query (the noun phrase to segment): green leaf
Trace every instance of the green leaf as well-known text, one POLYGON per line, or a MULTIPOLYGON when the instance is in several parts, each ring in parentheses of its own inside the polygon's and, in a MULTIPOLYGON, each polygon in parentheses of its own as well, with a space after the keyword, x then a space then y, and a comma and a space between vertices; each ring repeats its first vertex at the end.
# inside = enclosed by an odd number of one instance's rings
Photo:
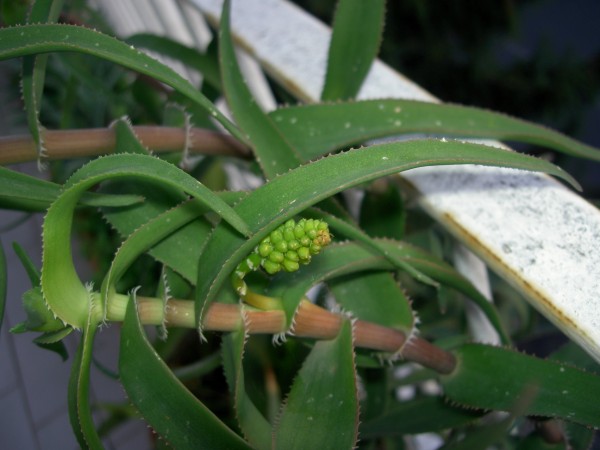
MULTIPOLYGON (((68 351, 63 341, 49 342, 38 342, 38 338, 32 340, 37 346, 45 350, 53 352, 60 356, 63 362, 68 359, 68 351)), ((39 337, 45 341, 45 334, 39 337)), ((72 331, 72 328, 65 328, 65 330, 69 329, 68 330, 72 331)))
POLYGON ((396 403, 396 399, 390 393, 393 388, 392 381, 396 378, 394 369, 382 369, 380 361, 375 362, 373 358, 360 354, 356 356, 356 365, 359 370, 358 374, 362 382, 363 390, 360 400, 360 414, 359 435, 362 441, 364 437, 361 429, 364 423, 368 422, 388 411, 391 405, 396 403), (361 366, 361 360, 367 358, 373 360, 373 367, 367 367, 361 366))
POLYGON ((406 221, 406 212, 401 193, 392 183, 383 183, 383 186, 378 185, 366 190, 361 203, 359 223, 362 229, 369 235, 373 237, 385 237, 399 240, 403 238, 406 221), (385 216, 385 220, 380 219, 385 216))
POLYGON ((20 244, 16 242, 13 242, 13 249, 23 266, 33 287, 36 287, 40 285, 40 272, 34 264, 20 244))
MULTIPOLYGON (((229 28, 229 17, 230 11, 229 2, 226 2, 223 9, 220 31, 220 58, 222 70, 223 84, 226 96, 238 123, 242 130, 247 133, 254 146, 254 151, 264 173, 268 179, 300 165, 301 159, 294 149, 278 131, 271 119, 261 111, 245 84, 236 61, 229 28)), ((355 235, 359 234, 364 241, 370 241, 369 237, 360 232, 356 227, 349 223, 344 223, 344 227, 355 235)), ((375 2, 381 5, 381 16, 383 16, 383 1, 375 2)), ((412 273, 409 267, 404 268, 412 273)))
POLYGON ((339 0, 333 23, 333 30, 330 44, 324 88, 321 96, 322 100, 334 100, 355 98, 377 54, 381 40, 385 20, 385 0, 339 0))
POLYGON ((318 218, 327 222, 332 230, 337 234, 341 234, 342 237, 360 242, 369 248, 380 254, 387 259, 399 269, 405 271, 414 278, 419 281, 434 287, 438 287, 438 283, 421 271, 417 270, 407 259, 399 257, 394 253, 387 251, 384 244, 378 240, 374 239, 359 228, 330 214, 328 214, 315 208, 312 208, 304 213, 310 217, 318 218))
POLYGON ((200 448, 221 449, 246 449, 250 448, 243 440, 228 428, 202 403, 190 393, 180 381, 176 378, 149 343, 145 335, 137 314, 135 299, 130 299, 122 329, 119 360, 119 371, 122 383, 129 398, 153 429, 176 449, 196 449, 200 448))
POLYGON ((92 356, 94 339, 98 324, 91 316, 85 326, 84 332, 79 345, 76 356, 73 362, 69 383, 68 394, 69 415, 72 428, 82 449, 102 450, 103 446, 96 431, 92 416, 89 399, 89 393, 90 371, 92 356))
POLYGON ((337 302, 343 309, 359 319, 402 330, 409 336, 413 333, 415 325, 415 319, 409 299, 401 287, 396 281, 391 273, 365 273, 358 276, 347 276, 333 280, 329 285, 337 302))
POLYGON ((438 397, 425 397, 402 402, 389 411, 361 425, 360 430, 361 439, 372 439, 378 437, 421 433, 451 429, 468 425, 481 417, 482 413, 455 407, 448 404, 438 397))
POLYGON ((208 55, 200 52, 195 48, 186 46, 178 42, 167 37, 150 34, 140 33, 129 37, 124 41, 138 48, 143 48, 179 61, 189 67, 196 70, 202 75, 203 79, 217 89, 221 91, 221 82, 218 64, 216 60, 208 55))
MULTIPOLYGON (((287 321, 288 327, 300 303, 309 289, 315 284, 358 272, 384 270, 392 267, 390 263, 382 257, 367 250, 353 243, 331 244, 319 255, 313 258, 310 264, 291 274, 282 274, 274 278, 268 290, 269 295, 282 298, 287 321)), ((355 304, 364 300, 359 293, 352 292, 348 296, 344 291, 344 283, 336 284, 335 280, 329 284, 334 287, 335 297, 342 306, 346 307, 360 319, 375 321, 383 325, 396 327, 411 332, 413 325, 413 314, 407 300, 402 293, 395 290, 391 291, 390 286, 378 277, 373 281, 382 281, 385 285, 380 288, 374 287, 380 295, 383 290, 392 296, 390 305, 386 299, 378 298, 389 308, 387 315, 382 312, 385 307, 365 301, 364 305, 355 304)), ((367 288, 357 281, 357 287, 367 288)), ((388 274, 377 274, 387 276, 388 274)))
POLYGON ((182 382, 196 380, 208 374, 221 366, 222 359, 221 352, 217 351, 209 356, 188 365, 179 367, 173 370, 173 374, 182 382))
POLYGON ((509 345, 511 341, 509 336, 505 329, 493 304, 488 301, 466 278, 456 271, 453 267, 442 260, 423 250, 403 242, 399 242, 388 240, 381 240, 392 244, 385 247, 389 255, 404 259, 417 270, 439 283, 452 288, 465 295, 473 301, 481 310, 486 316, 498 333, 504 345, 509 345))
POLYGON ((245 388, 245 381, 242 362, 246 338, 244 330, 228 333, 223 336, 222 353, 223 365, 229 388, 233 396, 234 406, 236 417, 243 434, 248 441, 254 448, 263 449, 270 448, 272 431, 269 423, 257 408, 248 395, 245 388))
POLYGON ((600 377, 569 366, 551 361, 542 360, 513 351, 479 344, 468 344, 456 350, 457 366, 451 374, 440 377, 445 393, 449 400, 468 407, 508 411, 525 388, 536 388, 536 396, 526 409, 526 414, 562 418, 566 420, 590 426, 600 426, 600 417, 597 400, 600 396, 600 377))
POLYGON ((130 121, 126 118, 117 119, 112 125, 115 133, 115 145, 114 154, 118 154, 129 153, 147 155, 151 152, 139 141, 132 128, 130 121))
POLYGON ((142 155, 128 155, 123 154, 103 157, 90 162, 77 171, 65 184, 65 190, 49 209, 43 226, 43 242, 42 285, 45 298, 51 310, 65 322, 75 327, 80 327, 84 325, 90 309, 88 291, 79 279, 71 258, 70 235, 73 211, 78 199, 85 190, 102 181, 113 178, 133 177, 184 191, 231 223, 234 227, 242 232, 247 232, 247 226, 227 204, 199 182, 173 165, 153 157, 142 155))
MULTIPOLYGON (((193 201, 186 201, 185 203, 165 212, 150 220, 135 231, 124 241, 117 251, 102 284, 101 293, 102 305, 106 306, 110 301, 112 295, 116 293, 116 284, 131 265, 138 257, 175 232, 209 211, 205 206, 193 201)), ((197 236, 195 241, 185 242, 191 246, 200 246, 202 242, 197 236)), ((181 259, 183 254, 174 252, 172 259, 181 259)), ((174 239, 182 239, 177 235, 174 239)), ((184 258, 184 263, 188 260, 184 258)))
POLYGON ((241 260, 246 257, 258 242, 281 223, 316 203, 344 190, 381 177, 418 167, 434 165, 465 164, 498 165, 529 170, 544 171, 561 177, 578 186, 575 180, 559 168, 545 161, 498 149, 475 144, 451 141, 419 140, 376 145, 365 149, 359 149, 328 157, 302 166, 272 180, 254 191, 243 199, 235 206, 235 210, 250 228, 252 235, 247 241, 234 234, 229 227, 218 225, 203 249, 202 269, 198 271, 196 298, 197 323, 201 323, 202 316, 205 308, 215 297, 220 288, 241 260))
POLYGON ((490 417, 489 422, 480 427, 473 428, 466 431, 463 436, 457 435, 448 443, 441 448, 445 450, 479 450, 483 448, 487 449, 498 443, 502 442, 506 438, 516 419, 525 414, 526 409, 531 402, 536 393, 536 388, 532 386, 525 386, 513 402, 510 408, 507 416, 498 418, 490 417))
POLYGON ((252 96, 242 77, 235 55, 229 27, 230 23, 230 1, 225 1, 223 8, 219 36, 219 54, 223 87, 226 98, 238 125, 248 137, 258 162, 267 178, 271 178, 301 164, 300 158, 279 132, 272 121, 260 108, 252 96))
MULTIPOLYGON (((153 184, 137 181, 133 182, 120 180, 111 182, 101 187, 104 192, 114 192, 131 191, 145 198, 145 202, 130 208, 106 208, 102 211, 106 219, 123 237, 128 238, 134 234, 142 227, 161 216, 169 221, 169 214, 178 214, 174 211, 167 212, 172 209, 182 208, 190 212, 194 209, 193 205, 185 206, 186 195, 179 190, 169 188, 157 190, 153 184)), ((162 236, 157 235, 148 246, 153 247, 149 252, 155 259, 166 264, 173 263, 179 268, 187 269, 190 263, 196 264, 199 253, 198 247, 201 246, 211 228, 210 224, 203 220, 193 221, 193 217, 189 216, 191 223, 184 225, 173 222, 171 231, 165 230, 162 236), (179 228, 177 235, 168 235, 179 228)), ((116 135, 116 151, 121 154, 132 149, 137 153, 146 154, 147 150, 141 144, 126 121, 118 121, 115 127, 116 135)), ((199 215, 202 214, 201 205, 196 205, 199 215)), ((188 279, 195 279, 195 271, 188 279)), ((103 287, 104 293, 109 292, 103 287)), ((117 263, 113 261, 113 267, 117 263)))
POLYGON ((2 325, 4 316, 7 294, 7 283, 8 277, 6 256, 1 241, 0 242, 0 330, 2 325))
POLYGON ((26 314, 26 320, 9 330, 14 333, 20 333, 29 331, 52 332, 56 332, 65 328, 64 324, 60 319, 56 318, 50 310, 45 302, 39 284, 22 294, 23 308, 26 314))
MULTIPOLYGON (((148 252, 152 257, 173 269, 191 283, 195 283, 199 264, 201 249, 214 225, 204 218, 199 218, 180 228, 174 233, 157 242, 148 252)), ((166 198, 163 192, 158 192, 150 186, 144 186, 138 182, 135 188, 137 192, 145 196, 147 200, 142 204, 125 210, 113 209, 103 211, 105 217, 110 224, 117 229, 122 236, 129 236, 145 224, 160 216, 170 209, 175 208, 185 208, 189 210, 194 208, 182 203, 186 197, 176 192, 172 192, 172 197, 166 198)), ((237 192, 222 192, 217 194, 230 205, 236 202, 245 194, 237 192)), ((195 209, 201 214, 201 205, 196 205, 195 209)), ((119 186, 110 188, 119 189, 119 186)))
MULTIPOLYGON (((45 211, 61 192, 61 187, 57 184, 11 170, 0 166, 0 207, 7 209, 14 209, 28 211, 45 211)), ((93 193, 85 193, 79 201, 80 205, 99 207, 116 207, 129 206, 143 201, 143 197, 132 195, 105 195, 93 193)))
POLYGON ((305 160, 311 160, 324 154, 380 137, 419 133, 467 138, 493 138, 501 140, 524 142, 546 147, 569 154, 594 160, 600 160, 599 150, 570 138, 560 133, 536 124, 502 114, 473 107, 408 100, 372 100, 344 103, 305 105, 279 109, 270 113, 277 126, 305 160))
MULTIPOLYGON (((28 126, 38 152, 38 163, 44 155, 43 140, 42 134, 43 128, 39 120, 39 114, 41 106, 42 96, 48 55, 40 55, 38 56, 27 56, 23 58, 22 65, 22 81, 21 86, 23 99, 27 116, 28 126)), ((64 0, 44 1, 39 0, 34 2, 28 18, 28 23, 51 23, 56 21, 63 6, 64 0)))
POLYGON ((549 356, 549 359, 575 366, 596 374, 600 376, 600 363, 593 358, 579 346, 570 340, 549 356))
POLYGON ((326 341, 318 341, 306 359, 295 379, 285 404, 277 427, 275 431, 273 449, 330 449, 353 448, 357 441, 358 415, 358 403, 351 324, 346 319, 336 339, 326 341))
POLYGON ((45 333, 34 339, 35 344, 54 344, 59 342, 67 336, 73 332, 73 328, 69 327, 64 327, 62 329, 45 333))
POLYGON ((41 24, 43 25, 27 25, 0 29, 0 60, 48 52, 79 52, 102 58, 151 77, 166 84, 203 107, 233 135, 245 143, 245 137, 239 131, 208 99, 186 80, 171 69, 151 57, 116 39, 96 31, 87 28, 69 25, 41 24))

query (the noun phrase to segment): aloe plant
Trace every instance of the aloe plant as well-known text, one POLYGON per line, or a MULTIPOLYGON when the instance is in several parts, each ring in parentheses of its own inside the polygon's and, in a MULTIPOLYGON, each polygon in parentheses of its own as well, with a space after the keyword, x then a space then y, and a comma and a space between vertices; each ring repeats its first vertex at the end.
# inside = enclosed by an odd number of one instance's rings
MULTIPOLYGON (((126 42, 87 28, 55 23, 62 2, 35 2, 29 24, 0 29, 0 59, 23 58, 23 91, 31 137, 10 136, 0 141, 0 160, 5 164, 28 160, 57 163, 82 156, 90 158, 59 185, 4 168, 0 169, 0 205, 11 210, 46 211, 43 227, 43 256, 41 270, 16 246, 33 285, 22 297, 27 319, 11 331, 42 333, 33 341, 57 349, 65 336, 75 331, 80 335, 69 382, 69 411, 74 434, 82 448, 102 448, 102 441, 91 412, 89 382, 96 331, 105 322, 122 322, 118 375, 132 405, 162 439, 175 448, 400 448, 404 436, 427 432, 439 433, 448 448, 477 448, 498 443, 521 448, 531 442, 556 448, 589 445, 600 422, 600 380, 598 364, 571 344, 546 361, 511 349, 515 332, 504 315, 422 238, 432 234, 430 223, 414 220, 397 173, 424 166, 474 164, 548 173, 578 189, 578 181, 555 165, 529 156, 454 138, 487 137, 528 142, 585 158, 600 159, 600 151, 546 128, 492 112, 462 106, 389 99, 354 101, 378 49, 383 21, 384 1, 377 1, 364 12, 354 0, 341 0, 337 9, 322 104, 287 106, 265 114, 255 101, 239 69, 230 32, 230 1, 225 2, 219 28, 218 55, 202 54, 165 39, 140 34, 126 42), (47 52, 83 53, 168 85, 198 121, 214 119, 228 134, 215 130, 133 125, 121 119, 105 130, 45 130, 39 119, 47 52), (192 364, 210 372, 221 360, 230 393, 231 416, 224 416, 186 384, 191 368, 169 368, 143 327, 152 324, 162 330, 184 328, 197 330, 199 347, 209 334, 220 333, 222 344, 209 359, 192 364), (71 235, 78 211, 97 207, 106 221, 122 238, 97 286, 80 279, 72 258, 71 235), (201 90, 158 61, 137 50, 131 43, 164 52, 208 73, 205 81, 225 97, 234 119, 228 119, 201 90), (478 305, 501 337, 504 348, 471 343, 461 321, 466 296, 478 305), (227 164, 263 178, 260 187, 245 192, 221 191, 207 169, 223 174, 227 164), (163 273, 138 290, 139 282, 127 285, 122 279, 142 255, 149 254, 163 273), (437 137, 365 145, 375 138, 433 131, 437 137), (341 194, 352 188, 365 195, 357 216, 341 194), (178 166, 182 153, 201 153, 205 157, 187 172, 178 166), (402 383, 416 387, 411 399, 399 401, 394 392, 402 383), (273 347, 252 346, 259 334, 272 335, 273 347), (398 365, 411 372, 407 380, 395 376, 398 365), (435 386, 433 395, 420 387, 425 383, 435 386), (442 315, 435 300, 452 311, 442 315), (363 33, 356 39, 357 23, 363 33)), ((6 264, 0 251, 0 312, 5 304, 6 264)))

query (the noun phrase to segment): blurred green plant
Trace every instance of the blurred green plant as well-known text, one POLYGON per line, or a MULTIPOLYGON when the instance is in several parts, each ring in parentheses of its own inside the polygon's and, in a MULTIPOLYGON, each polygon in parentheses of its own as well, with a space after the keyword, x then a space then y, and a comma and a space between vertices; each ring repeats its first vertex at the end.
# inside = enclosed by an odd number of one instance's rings
MULTIPOLYGON (((33 288, 22 296, 27 319, 12 332, 42 332, 34 341, 66 356, 60 341, 75 329, 82 332, 69 383, 69 411, 74 432, 82 448, 102 448, 100 433, 135 414, 124 405, 100 405, 112 414, 104 424, 94 424, 88 391, 95 333, 103 322, 122 322, 118 375, 134 408, 167 443, 176 448, 404 448, 403 436, 427 432, 438 433, 447 448, 481 448, 482 442, 516 448, 588 447, 594 436, 590 427, 599 427, 600 374, 598 364, 570 343, 546 361, 507 349, 471 343, 463 320, 466 296, 480 306, 508 348, 516 336, 536 334, 527 325, 532 312, 508 294, 513 303, 496 309, 444 259, 442 236, 422 214, 408 206, 394 176, 399 172, 424 165, 479 164, 546 172, 579 187, 570 175, 548 162, 504 150, 443 138, 387 143, 346 151, 351 146, 381 137, 410 132, 519 140, 596 161, 600 152, 550 129, 476 108, 397 100, 353 101, 382 39, 384 1, 375 2, 368 15, 351 0, 341 0, 336 11, 324 99, 337 102, 280 108, 268 114, 261 111, 244 82, 236 60, 229 28, 230 2, 225 2, 220 26, 218 52, 211 48, 204 54, 165 39, 141 34, 123 42, 96 31, 59 22, 60 2, 35 2, 31 23, 0 29, 0 59, 23 58, 23 91, 31 137, 8 137, 0 141, 0 163, 34 160, 51 164, 54 183, 0 168, 0 207, 28 211, 47 211, 43 228, 43 259, 40 273, 19 247, 15 249, 28 271, 33 288), (71 229, 90 236, 87 249, 96 259, 96 284, 81 282, 71 257, 71 229), (207 74, 204 85, 194 86, 170 69, 132 47, 131 42, 175 58, 207 74), (264 179, 262 186, 247 192, 224 191, 228 163, 264 179), (193 382, 201 378, 222 389, 224 380, 213 373, 221 362, 230 393, 227 406, 193 382), (352 217, 341 193, 352 187, 365 193, 357 220, 352 217), (212 103, 219 92, 226 97, 235 121, 225 118, 212 103), (156 325, 165 341, 150 342, 142 325, 156 325), (209 127, 211 117, 231 133, 189 127, 190 122, 209 127), (395 392, 404 385, 414 388, 411 400, 400 400, 395 392), (187 161, 186 171, 178 166, 189 152, 204 155, 187 161), (313 303, 305 297, 313 286, 322 286, 313 303), (281 345, 273 348, 260 334, 272 335, 281 345), (88 228, 99 214, 108 224, 88 228), (221 346, 215 345, 212 330, 222 332, 221 346), (407 378, 395 376, 397 366, 407 369, 407 378), (184 109, 169 107, 171 100, 184 105, 184 109), (357 23, 361 26, 361 40, 355 39, 357 23), (422 319, 418 338, 416 309, 422 319), (108 129, 63 129, 104 126, 108 129), (360 126, 346 127, 349 118, 360 126)), ((0 257, 0 312, 4 306, 5 262, 0 257)))

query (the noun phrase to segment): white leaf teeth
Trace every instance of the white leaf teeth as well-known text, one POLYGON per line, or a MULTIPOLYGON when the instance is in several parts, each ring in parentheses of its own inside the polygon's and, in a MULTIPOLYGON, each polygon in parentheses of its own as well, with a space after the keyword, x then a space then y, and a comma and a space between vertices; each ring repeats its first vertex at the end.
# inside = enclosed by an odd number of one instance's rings
POLYGON ((282 333, 277 333, 272 336, 272 345, 276 346, 280 346, 281 345, 287 341, 287 333, 285 332, 280 332, 282 333))

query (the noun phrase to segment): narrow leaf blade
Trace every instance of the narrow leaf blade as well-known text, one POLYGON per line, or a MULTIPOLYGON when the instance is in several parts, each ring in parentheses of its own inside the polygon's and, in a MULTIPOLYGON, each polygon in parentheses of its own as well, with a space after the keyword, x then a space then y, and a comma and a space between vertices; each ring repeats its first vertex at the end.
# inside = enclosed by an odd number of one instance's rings
POLYGON ((268 293, 274 297, 281 297, 288 324, 291 324, 293 316, 309 288, 322 281, 327 281, 332 288, 338 302, 346 309, 353 313, 357 318, 376 322, 382 325, 395 327, 407 332, 411 332, 413 325, 413 314, 407 299, 402 293, 397 291, 397 287, 393 280, 387 278, 389 274, 379 272, 373 273, 375 278, 365 275, 369 281, 383 282, 383 286, 374 288, 381 296, 383 291, 391 296, 390 301, 394 302, 387 311, 380 303, 387 303, 387 298, 373 296, 366 299, 362 296, 364 292, 360 289, 369 290, 361 280, 353 284, 346 280, 343 276, 356 276, 361 272, 383 270, 392 268, 391 264, 385 258, 373 253, 354 243, 332 244, 312 260, 310 265, 303 266, 297 271, 291 274, 287 274, 274 278, 269 287, 268 293), (359 289, 346 291, 346 282, 354 289, 359 289), (353 301, 365 303, 359 306, 353 301), (376 303, 368 301, 377 298, 376 303))
POLYGON ((419 133, 467 138, 493 138, 501 140, 524 142, 549 148, 572 155, 600 161, 600 151, 551 129, 500 113, 490 111, 479 108, 448 104, 440 104, 411 100, 389 99, 391 100, 370 100, 354 102, 295 106, 274 111, 270 114, 280 130, 306 161, 333 151, 380 137, 419 133))
MULTIPOLYGON (((58 196, 61 190, 60 186, 54 183, 15 171, 4 167, 0 167, 0 207, 7 209, 15 209, 23 211, 45 211, 58 196)), ((143 200, 140 196, 120 195, 104 195, 93 193, 86 193, 81 198, 79 203, 82 205, 98 207, 110 207, 129 206, 143 200)))
POLYGON ((237 419, 243 434, 253 447, 266 449, 270 447, 272 430, 269 423, 255 405, 252 400, 248 395, 245 388, 245 381, 242 362, 246 337, 243 330, 226 334, 223 338, 222 355, 225 374, 227 378, 228 384, 234 398, 234 405, 237 419))
POLYGON ((131 299, 128 305, 121 336, 119 363, 119 371, 123 385, 131 401, 157 433, 173 446, 179 449, 209 448, 214 449, 246 449, 250 448, 243 440, 229 429, 203 404, 190 393, 173 374, 148 342, 137 314, 135 300, 131 299))
POLYGON ((355 98, 378 52, 384 25, 385 11, 385 0, 339 0, 333 24, 333 31, 329 51, 325 84, 321 96, 322 100, 334 100, 355 98))
MULTIPOLYGON (((39 120, 39 114, 40 110, 48 55, 41 55, 37 56, 27 56, 23 58, 22 67, 22 80, 21 87, 28 125, 31 135, 38 151, 38 163, 41 159, 44 155, 43 138, 42 134, 43 128, 39 120)), ((28 20, 29 23, 52 23, 56 21, 62 8, 64 0, 54 0, 52 1, 36 1, 32 6, 28 20)))
POLYGON ((90 319, 86 324, 71 371, 69 383, 68 396, 69 414, 71 425, 81 448, 99 450, 104 449, 97 432, 92 416, 89 396, 90 370, 92 358, 94 337, 97 329, 98 323, 90 319))
POLYGON ((194 48, 186 46, 176 41, 163 36, 141 33, 126 38, 126 42, 139 48, 143 48, 169 57, 178 60, 187 66, 198 71, 202 75, 203 79, 217 89, 221 90, 221 83, 218 64, 216 60, 201 52, 194 48))
POLYGON ((225 1, 221 21, 219 39, 219 53, 222 81, 225 95, 239 126, 247 135, 261 167, 267 178, 271 178, 301 164, 300 159, 277 129, 270 118, 262 111, 252 96, 242 77, 235 55, 229 27, 230 18, 230 1, 225 1))
POLYGON ((408 335, 414 334, 415 318, 411 307, 410 300, 391 274, 385 273, 365 273, 358 276, 351 276, 339 278, 329 284, 336 301, 343 309, 359 319, 402 330, 408 335))
POLYGON ((342 328, 336 338, 330 341, 319 341, 306 359, 293 384, 274 435, 274 449, 307 449, 311 448, 328 449, 353 448, 357 439, 358 415, 358 404, 351 324, 345 320, 342 328))
POLYGON ((95 160, 80 168, 65 184, 65 189, 59 198, 52 204, 45 219, 43 229, 43 243, 42 286, 45 298, 51 310, 65 322, 75 327, 83 327, 89 311, 87 290, 79 278, 72 261, 70 249, 70 234, 74 208, 79 198, 87 189, 100 182, 108 179, 132 177, 183 191, 194 197, 196 201, 216 212, 226 220, 233 220, 232 225, 243 232, 247 231, 247 226, 234 210, 213 192, 189 175, 171 164, 150 156, 131 154, 109 155, 95 160))
MULTIPOLYGON (((111 296, 116 292, 116 285, 125 272, 138 257, 174 233, 179 229, 189 224, 209 210, 194 202, 189 201, 169 210, 152 219, 133 232, 122 244, 117 251, 102 284, 101 290, 103 307, 109 304, 111 296)), ((178 260, 185 253, 176 253, 178 260)), ((195 245, 188 241, 186 245, 195 245)), ((200 245, 201 241, 195 244, 200 245)))
POLYGON ((441 378, 445 394, 451 401, 471 407, 478 408, 510 411, 515 401, 527 387, 537 388, 537 394, 531 403, 527 405, 527 414, 562 418, 566 420, 590 426, 600 427, 600 417, 597 399, 600 398, 600 377, 569 366, 551 361, 542 360, 505 349, 477 344, 468 344, 456 350, 457 366, 454 372, 441 378))
POLYGON ((207 111, 232 134, 244 142, 244 136, 240 134, 238 129, 200 92, 186 80, 171 69, 153 58, 118 40, 96 31, 82 27, 60 24, 43 24, 41 25, 27 25, 0 29, 0 60, 42 53, 55 52, 79 52, 102 58, 149 76, 170 86, 199 105, 207 111))

